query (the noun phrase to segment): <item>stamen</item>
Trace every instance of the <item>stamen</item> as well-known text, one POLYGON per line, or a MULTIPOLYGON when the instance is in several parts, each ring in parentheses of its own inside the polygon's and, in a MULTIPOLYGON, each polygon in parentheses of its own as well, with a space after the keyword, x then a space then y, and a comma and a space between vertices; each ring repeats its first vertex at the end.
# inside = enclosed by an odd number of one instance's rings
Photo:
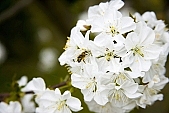
POLYGON ((137 46, 134 48, 130 50, 132 50, 134 55, 138 54, 139 55, 143 57, 144 57, 144 55, 141 50, 141 47, 137 47, 137 46))
POLYGON ((120 33, 118 31, 113 25, 112 27, 111 25, 110 30, 112 34, 112 36, 114 36, 120 33))
POLYGON ((59 111, 63 108, 66 103, 65 101, 62 101, 58 104, 57 109, 58 111, 59 109, 59 111))

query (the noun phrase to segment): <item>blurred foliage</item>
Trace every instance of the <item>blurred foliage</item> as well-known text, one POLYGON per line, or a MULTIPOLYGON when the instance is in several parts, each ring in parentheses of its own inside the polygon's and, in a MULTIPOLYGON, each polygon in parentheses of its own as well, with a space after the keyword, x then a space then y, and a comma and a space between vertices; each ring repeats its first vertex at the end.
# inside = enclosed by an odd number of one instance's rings
MULTIPOLYGON (((81 13, 87 11, 88 7, 97 4, 101 2, 105 2, 107 0, 33 0, 33 2, 26 4, 29 0, 25 0, 25 6, 13 13, 14 14, 0 22, 0 42, 5 46, 7 54, 6 61, 2 64, 0 64, 0 92, 10 92, 10 85, 12 81, 13 76, 16 75, 16 79, 19 79, 22 75, 27 75, 29 79, 40 76, 40 77, 44 78, 48 86, 50 86, 59 83, 61 79, 60 78, 64 79, 68 73, 65 67, 59 65, 59 61, 54 61, 57 63, 53 67, 49 67, 49 71, 45 71, 39 67, 40 63, 40 59, 39 55, 42 50, 46 48, 55 48, 56 60, 62 52, 66 41, 66 37, 69 36, 71 28, 75 25, 78 18, 81 13)), ((140 12, 141 14, 146 11, 152 11, 156 12, 158 19, 163 19, 167 23, 169 23, 169 0, 124 0, 125 4, 136 11, 140 12)), ((169 113, 169 86, 167 85, 162 92, 164 95, 164 101, 158 102, 144 110, 140 108, 135 110, 131 112, 134 113, 169 113)), ((21 0, 0 0, 0 17, 2 17, 2 13, 9 9, 18 3, 21 0)), ((82 98, 79 90, 75 89, 73 95, 82 98)), ((166 65, 166 74, 169 78, 169 62, 166 65)), ((78 113, 84 113, 89 112, 87 108, 83 102, 84 110, 78 113)))

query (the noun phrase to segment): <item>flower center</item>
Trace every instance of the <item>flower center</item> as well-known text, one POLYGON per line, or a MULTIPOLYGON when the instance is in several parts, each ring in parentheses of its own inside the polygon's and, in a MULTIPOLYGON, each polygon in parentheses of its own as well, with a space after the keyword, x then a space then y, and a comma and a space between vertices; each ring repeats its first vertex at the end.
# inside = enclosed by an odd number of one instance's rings
POLYGON ((114 76, 111 79, 112 82, 115 83, 115 85, 117 85, 115 86, 117 89, 120 89, 120 87, 119 86, 121 86, 125 81, 129 80, 128 77, 124 73, 114 74, 114 76), (116 86, 117 86, 117 87, 116 86))
POLYGON ((112 60, 111 59, 114 55, 114 53, 109 51, 109 53, 108 51, 105 55, 106 60, 108 61, 112 60))
POLYGON ((113 25, 112 27, 111 25, 110 30, 112 34, 112 36, 114 36, 120 33, 118 31, 113 25))
POLYGON ((97 88, 97 86, 96 88, 97 82, 95 81, 95 77, 92 79, 91 80, 86 86, 86 89, 92 88, 93 92, 96 92, 97 88))
POLYGON ((103 57, 108 61, 110 61, 112 57, 113 58, 120 58, 118 55, 114 54, 114 50, 112 51, 110 51, 107 47, 104 55, 100 55, 100 56, 96 58, 102 58, 103 57))
POLYGON ((113 94, 112 95, 112 100, 113 98, 115 102, 120 101, 124 102, 123 103, 128 101, 128 97, 124 94, 122 90, 121 89, 119 90, 114 90, 113 94))
POLYGON ((141 50, 141 47, 137 47, 137 45, 135 48, 131 49, 133 52, 134 57, 136 54, 137 54, 143 57, 144 57, 144 55, 141 50))
POLYGON ((59 103, 57 107, 57 111, 58 109, 59 111, 63 108, 66 103, 66 101, 63 101, 59 102, 59 103))

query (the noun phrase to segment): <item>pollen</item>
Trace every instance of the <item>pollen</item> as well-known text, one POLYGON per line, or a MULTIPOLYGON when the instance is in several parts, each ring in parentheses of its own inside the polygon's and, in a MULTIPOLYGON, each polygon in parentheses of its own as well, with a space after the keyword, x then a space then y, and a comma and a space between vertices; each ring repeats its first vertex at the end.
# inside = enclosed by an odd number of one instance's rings
POLYGON ((69 42, 70 44, 70 37, 67 37, 67 41, 65 47, 62 49, 66 50, 69 46, 70 48, 69 42))
POLYGON ((144 55, 141 50, 141 47, 137 47, 137 46, 134 48, 130 50, 132 50, 134 55, 138 54, 139 55, 142 57, 144 57, 144 55))
POLYGON ((120 33, 118 31, 113 25, 112 27, 111 25, 110 30, 112 34, 112 36, 114 36, 120 33))
POLYGON ((107 61, 110 61, 112 56, 114 55, 113 52, 108 52, 110 53, 106 53, 105 57, 107 61))
POLYGON ((65 105, 67 103, 64 101, 62 101, 58 104, 57 109, 58 110, 60 111, 65 105))
POLYGON ((97 88, 96 84, 97 86, 97 82, 95 81, 95 77, 92 79, 91 80, 86 86, 86 89, 92 88, 93 92, 96 92, 97 88))
POLYGON ((118 56, 115 54, 114 55, 114 51, 115 50, 111 51, 108 49, 106 49, 105 57, 107 61, 110 61, 112 57, 113 58, 114 56, 118 56))

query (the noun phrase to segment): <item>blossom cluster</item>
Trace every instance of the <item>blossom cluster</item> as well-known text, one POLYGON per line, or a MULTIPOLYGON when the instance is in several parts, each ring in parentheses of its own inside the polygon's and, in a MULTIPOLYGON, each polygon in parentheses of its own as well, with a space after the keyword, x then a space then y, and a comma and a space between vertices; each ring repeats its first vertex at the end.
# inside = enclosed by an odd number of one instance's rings
MULTIPOLYGON (((169 80, 165 75, 166 70, 165 65, 169 51, 169 34, 164 21, 157 19, 154 12, 146 12, 142 15, 138 13, 133 14, 129 14, 129 16, 124 16, 120 11, 124 4, 123 0, 113 0, 89 7, 88 12, 88 18, 85 20, 78 20, 76 26, 72 28, 71 33, 64 48, 65 50, 58 59, 61 65, 65 65, 70 73, 71 86, 80 89, 83 95, 85 103, 87 104, 90 111, 98 113, 124 113, 129 112, 136 107, 146 108, 147 105, 151 105, 158 100, 163 100, 163 96, 160 92, 169 81, 169 80)), ((67 90, 62 94, 59 88, 50 89, 46 87, 45 81, 41 77, 34 78, 27 83, 27 77, 23 76, 17 83, 24 94, 19 101, 10 101, 8 104, 4 102, 0 102, 0 113, 24 113, 28 112, 47 113, 68 113, 77 112, 83 109, 80 101, 78 98, 71 96, 71 92, 67 90)))
POLYGON ((165 64, 169 50, 169 34, 165 24, 162 20, 158 20, 154 12, 146 12, 143 14, 136 13, 132 15, 127 16, 123 16, 120 10, 123 6, 124 2, 120 0, 112 0, 109 2, 101 3, 97 5, 89 7, 88 12, 88 18, 85 20, 79 20, 76 25, 76 26, 72 28, 71 33, 64 48, 65 50, 59 58, 60 64, 68 67, 68 69, 71 74, 71 82, 73 87, 80 89, 84 97, 84 100, 88 106, 90 111, 101 113, 122 113, 131 111, 133 108, 138 107, 146 108, 147 105, 152 105, 155 101, 163 99, 163 94, 160 94, 161 89, 168 83, 168 78, 165 77, 165 64))
POLYGON ((33 91, 34 94, 30 93, 26 94, 21 98, 20 102, 18 101, 10 101, 9 104, 8 104, 4 102, 0 102, 0 113, 35 113, 33 112, 40 113, 73 113, 70 111, 72 111, 76 112, 81 110, 82 109, 80 100, 79 99, 72 96, 70 91, 66 91, 62 94, 61 95, 61 91, 57 88, 54 90, 47 88, 46 89, 46 85, 43 79, 39 77, 38 78, 34 78, 30 81, 27 84, 27 78, 28 77, 24 76, 18 81, 19 86, 24 88, 21 89, 22 92, 28 92, 33 91), (31 100, 35 100, 35 102, 33 101, 31 100), (35 98, 32 97, 36 96, 35 97, 35 98), (36 102, 37 106, 35 104, 36 102))

